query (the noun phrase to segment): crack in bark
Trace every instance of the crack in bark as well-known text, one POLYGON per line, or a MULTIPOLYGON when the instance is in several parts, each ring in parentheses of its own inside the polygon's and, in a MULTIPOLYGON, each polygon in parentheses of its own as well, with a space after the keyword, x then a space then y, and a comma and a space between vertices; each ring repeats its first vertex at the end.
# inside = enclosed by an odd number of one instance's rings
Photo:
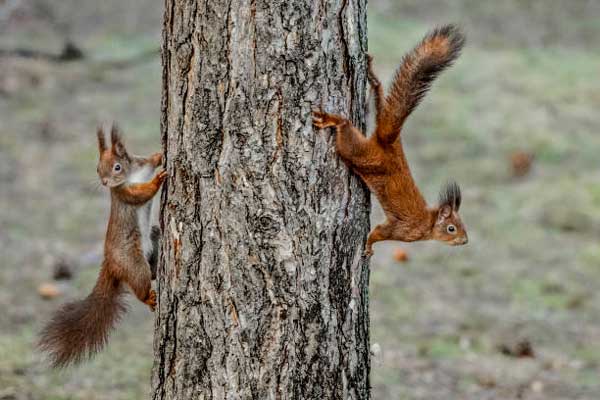
POLYGON ((353 83, 354 73, 352 66, 350 52, 345 30, 345 21, 344 14, 346 10, 348 0, 342 0, 342 4, 337 16, 338 26, 343 53, 343 63, 345 75, 347 76, 347 82, 350 92, 348 109, 351 116, 355 116, 353 102, 355 98, 354 87, 353 83))

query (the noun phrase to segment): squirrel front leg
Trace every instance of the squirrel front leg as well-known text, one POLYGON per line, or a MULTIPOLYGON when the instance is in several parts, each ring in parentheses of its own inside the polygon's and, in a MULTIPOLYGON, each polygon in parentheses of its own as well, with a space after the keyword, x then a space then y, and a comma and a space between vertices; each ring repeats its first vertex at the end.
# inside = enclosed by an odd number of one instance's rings
POLYGON ((126 185, 126 184, 115 188, 116 193, 123 202, 134 205, 141 205, 152 199, 161 186, 162 182, 166 179, 167 175, 166 171, 161 171, 149 182, 126 185))
POLYGON ((375 242, 392 239, 394 227, 394 223, 388 220, 383 224, 377 225, 369 234, 367 240, 365 252, 364 251, 365 256, 369 257, 373 255, 373 251, 372 247, 375 242))
POLYGON ((134 160, 139 166, 148 165, 155 169, 161 165, 163 161, 163 155, 161 152, 157 152, 145 157, 135 156, 134 160))
POLYGON ((160 151, 151 155, 146 159, 149 164, 153 166, 152 167, 156 168, 160 166, 163 162, 163 155, 160 151))

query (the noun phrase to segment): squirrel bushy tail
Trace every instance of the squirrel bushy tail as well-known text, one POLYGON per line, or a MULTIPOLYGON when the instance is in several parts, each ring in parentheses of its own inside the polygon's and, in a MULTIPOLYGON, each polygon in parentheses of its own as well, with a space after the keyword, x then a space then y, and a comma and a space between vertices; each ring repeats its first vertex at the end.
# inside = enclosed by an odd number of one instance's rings
POLYGON ((52 366, 60 368, 71 364, 75 364, 91 357, 103 348, 112 329, 126 309, 123 299, 123 290, 119 281, 113 277, 109 275, 106 268, 102 268, 97 282, 92 292, 84 299, 67 303, 58 310, 41 332, 39 344, 39 348, 48 354, 52 366))
POLYGON ((403 57, 402 64, 395 73, 389 94, 385 100, 376 131, 377 136, 384 144, 395 140, 405 120, 420 102, 439 73, 451 65, 458 56, 465 42, 465 37, 455 25, 446 25, 433 30, 427 34, 420 44, 403 57))

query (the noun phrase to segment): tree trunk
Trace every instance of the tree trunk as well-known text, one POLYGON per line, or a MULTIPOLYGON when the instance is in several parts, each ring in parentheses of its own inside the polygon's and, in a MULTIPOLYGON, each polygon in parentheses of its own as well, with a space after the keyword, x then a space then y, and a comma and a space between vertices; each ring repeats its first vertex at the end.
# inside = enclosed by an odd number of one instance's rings
POLYGON ((369 192, 335 154, 333 132, 313 129, 310 109, 319 108, 351 116, 358 127, 364 127, 366 88, 366 0, 302 0, 286 1, 166 0, 163 40, 163 92, 161 125, 168 177, 162 201, 163 254, 158 275, 159 305, 155 330, 155 361, 153 373, 153 399, 369 399, 368 263, 362 255, 369 226, 369 192))

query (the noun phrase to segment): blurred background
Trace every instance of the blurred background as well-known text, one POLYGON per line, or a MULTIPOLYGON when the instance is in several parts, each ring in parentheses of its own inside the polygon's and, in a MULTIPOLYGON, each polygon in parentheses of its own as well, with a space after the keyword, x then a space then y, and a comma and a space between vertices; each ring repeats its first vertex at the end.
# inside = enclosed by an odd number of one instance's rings
MULTIPOLYGON (((430 203, 435 201, 440 186, 451 177, 461 183, 464 192, 461 212, 471 239, 467 247, 451 248, 432 243, 411 244, 377 243, 371 266, 371 325, 373 399, 600 399, 600 136, 597 131, 600 121, 600 1, 518 0, 491 1, 373 0, 369 2, 369 47, 378 73, 387 83, 403 55, 436 23, 459 22, 468 35, 468 46, 456 65, 438 79, 428 97, 410 119, 402 137, 414 174, 430 203)), ((131 149, 141 154, 159 149, 160 60, 158 56, 163 4, 151 1, 0 0, 0 383, 0 400, 45 399, 137 399, 147 397, 152 363, 152 315, 136 302, 113 336, 108 348, 90 363, 62 372, 49 372, 32 349, 39 326, 62 301, 87 294, 97 276, 109 203, 95 173, 97 153, 93 129, 99 121, 119 120, 131 149)), ((375 205, 373 222, 382 221, 382 213, 375 205)))

